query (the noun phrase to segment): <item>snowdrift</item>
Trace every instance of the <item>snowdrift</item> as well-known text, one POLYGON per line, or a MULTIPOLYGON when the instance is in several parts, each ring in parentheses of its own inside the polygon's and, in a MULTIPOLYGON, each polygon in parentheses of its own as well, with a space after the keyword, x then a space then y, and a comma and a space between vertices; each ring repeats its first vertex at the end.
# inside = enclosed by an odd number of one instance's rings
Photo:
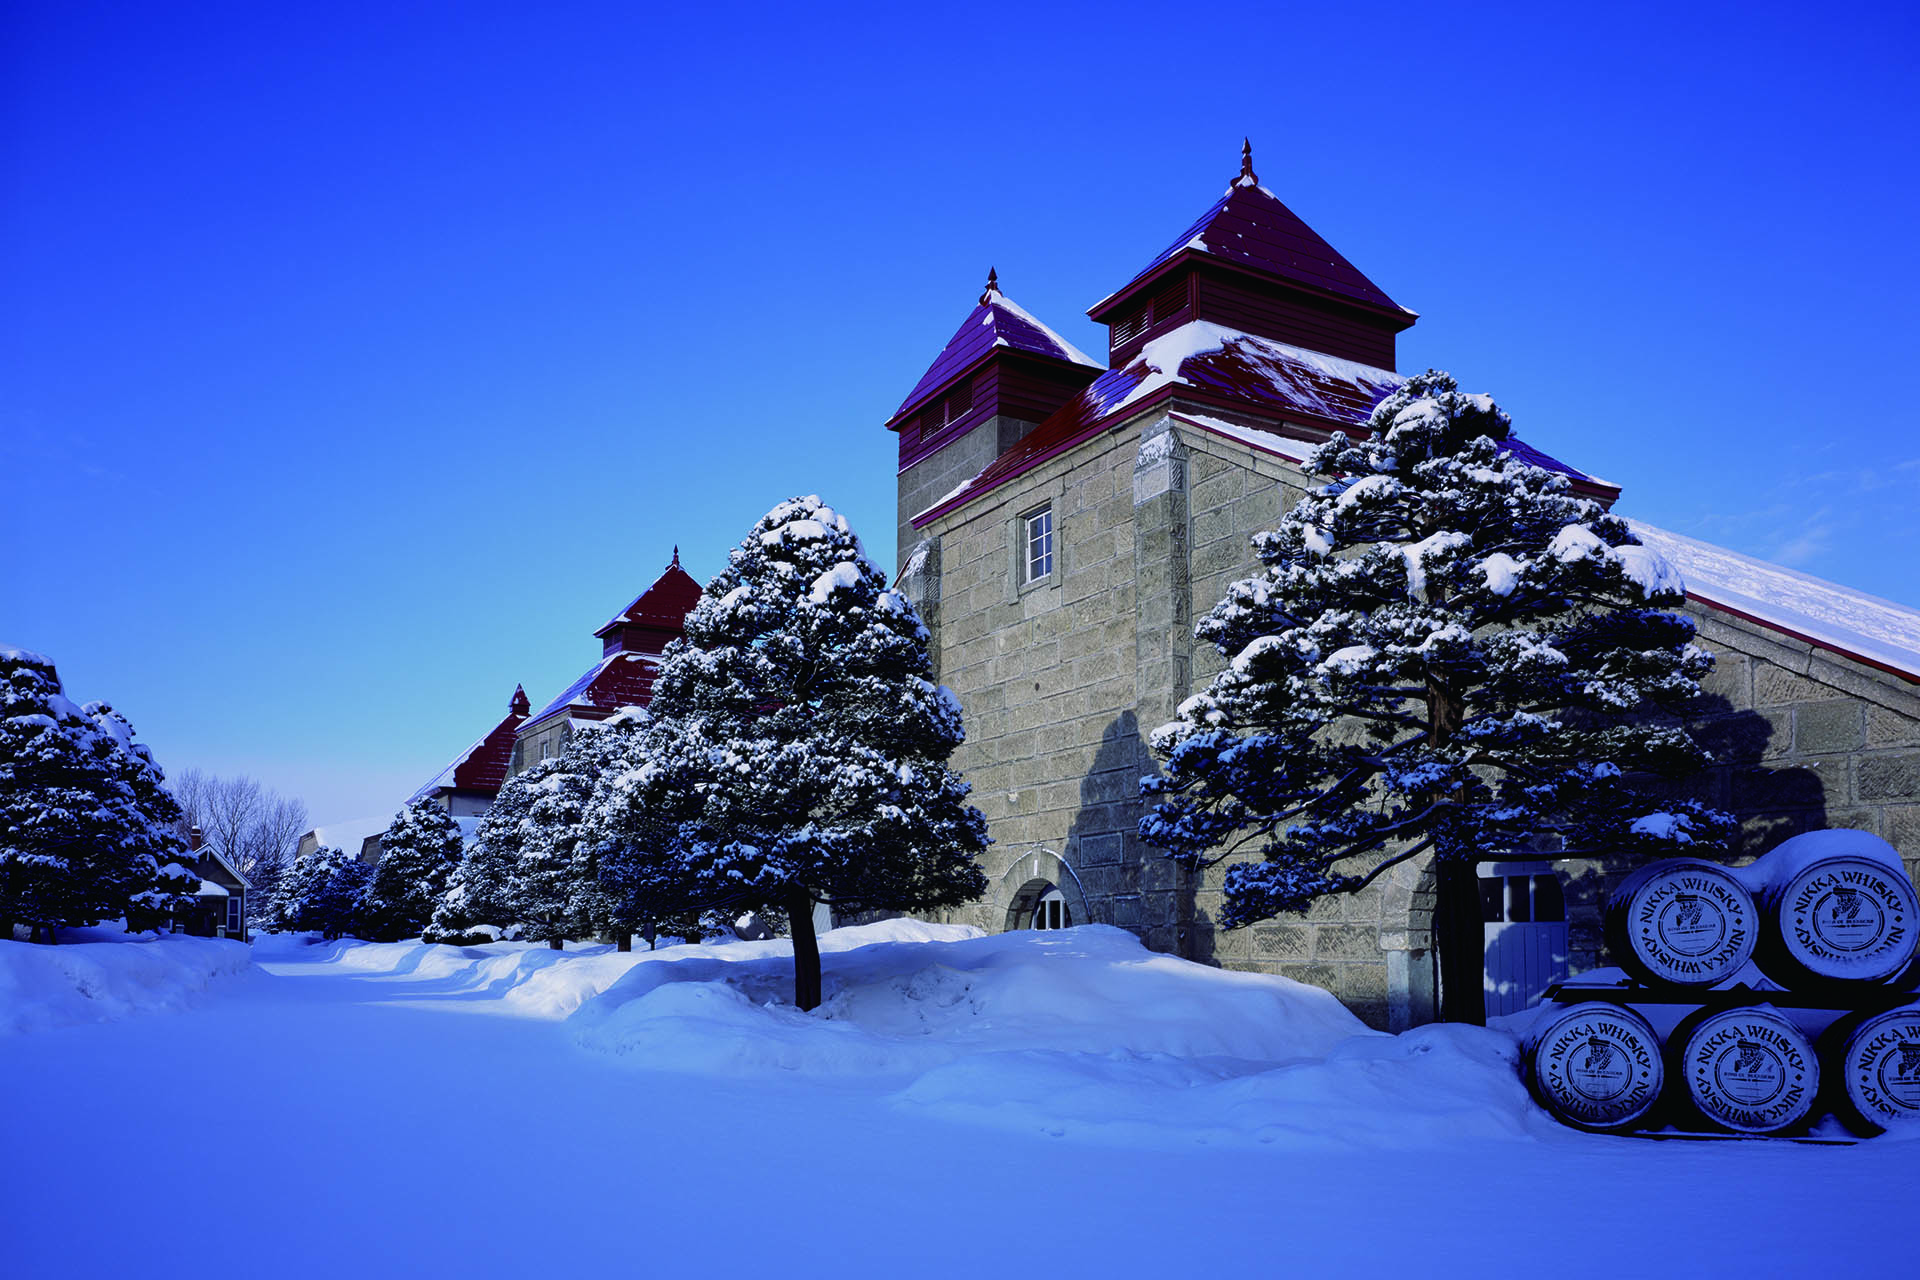
POLYGON ((1565 1132, 1533 1107, 1517 1075, 1515 1037, 1502 1031, 1437 1025, 1394 1037, 1369 1030, 1327 992, 1283 978, 1224 971, 1148 951, 1131 933, 1105 926, 985 935, 973 928, 897 920, 822 935, 823 1004, 810 1014, 793 1007, 791 945, 781 940, 680 946, 622 954, 606 946, 572 946, 564 952, 515 941, 475 946, 262 940, 261 961, 273 972, 279 956, 319 961, 392 988, 395 1000, 463 998, 477 1011, 560 1020, 581 1049, 636 1069, 873 1093, 928 1118, 1125 1144, 1431 1147, 1473 1136, 1565 1138, 1565 1132))
POLYGON ((950 1119, 1102 1141, 1295 1145, 1428 1145, 1471 1135, 1512 1137, 1548 1131, 1516 1077, 1512 1037, 1478 1028, 1432 1027, 1395 1037, 1368 1030, 1327 992, 1283 978, 1223 971, 1151 952, 1125 931, 1103 926, 982 936, 975 930, 898 921, 832 932, 823 939, 824 1003, 811 1015, 790 1006, 791 961, 782 943, 680 949, 635 967, 573 1014, 570 1024, 581 1046, 649 1069, 743 1076, 801 1074, 816 1082, 891 1087, 894 1104, 950 1119))
POLYGON ((85 1023, 109 1021, 147 1012, 180 1010, 196 1004, 202 992, 218 979, 245 971, 252 961, 248 946, 238 941, 169 935, 143 940, 125 937, 48 946, 0 940, 0 1035, 85 1023))

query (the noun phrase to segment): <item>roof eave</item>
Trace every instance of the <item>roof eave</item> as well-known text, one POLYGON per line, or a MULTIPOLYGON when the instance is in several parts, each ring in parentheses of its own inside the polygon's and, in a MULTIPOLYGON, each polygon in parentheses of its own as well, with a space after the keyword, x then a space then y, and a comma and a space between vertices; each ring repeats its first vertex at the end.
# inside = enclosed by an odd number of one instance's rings
POLYGON ((1095 322, 1105 324, 1128 303, 1172 272, 1184 266, 1203 264, 1267 283, 1277 283, 1330 303, 1351 308, 1368 315, 1391 321, 1397 333, 1411 327, 1419 318, 1417 313, 1396 303, 1383 305, 1240 263, 1197 248, 1187 247, 1094 304, 1086 314, 1095 322))
POLYGON ((974 373, 995 358, 1030 360, 1042 365, 1086 373, 1088 383, 1108 370, 1053 356, 1000 344, 996 344, 986 349, 981 355, 918 397, 907 402, 883 424, 887 430, 898 431, 904 422, 928 403, 938 398, 964 378, 974 373))

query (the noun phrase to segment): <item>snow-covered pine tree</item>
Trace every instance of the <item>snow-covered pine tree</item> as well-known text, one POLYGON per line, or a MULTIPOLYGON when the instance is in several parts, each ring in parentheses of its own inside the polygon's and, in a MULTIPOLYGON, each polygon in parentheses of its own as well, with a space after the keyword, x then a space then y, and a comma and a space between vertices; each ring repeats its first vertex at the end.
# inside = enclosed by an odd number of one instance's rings
POLYGON ((306 853, 298 854, 280 878, 266 909, 267 926, 274 932, 306 928, 302 921, 308 905, 343 854, 341 850, 330 846, 321 846, 306 853))
POLYGON ((911 605, 866 556, 845 519, 813 496, 782 502, 757 523, 686 620, 685 637, 668 648, 653 696, 645 766, 622 778, 617 802, 649 809, 672 827, 671 857, 704 906, 784 910, 794 939, 797 1005, 812 1009, 820 1000, 820 966, 811 910, 818 899, 843 912, 926 909, 957 905, 980 895, 986 885, 976 860, 987 844, 984 819, 965 800, 968 788, 945 763, 964 737, 960 706, 949 691, 930 682, 926 631, 911 605))
POLYGON ((381 837, 381 853, 366 894, 360 923, 370 937, 387 942, 420 935, 431 919, 462 852, 462 833, 445 808, 424 798, 404 806, 381 837))
POLYGON ((634 933, 644 935, 652 946, 663 933, 697 940, 703 936, 700 901, 692 881, 673 854, 675 833, 667 813, 654 807, 657 797, 638 781, 648 775, 651 722, 645 712, 630 708, 606 723, 618 731, 608 742, 607 758, 594 787, 586 815, 586 834, 575 855, 584 860, 575 877, 584 912, 628 946, 634 933))
POLYGON ((147 746, 134 741, 135 731, 127 718, 106 702, 87 703, 82 710, 116 747, 109 759, 115 775, 125 786, 141 822, 124 833, 118 860, 126 876, 124 915, 128 932, 163 929, 181 913, 195 905, 201 877, 182 863, 192 857, 180 834, 181 808, 164 785, 165 778, 147 746))
POLYGON ((375 931, 363 925, 375 869, 339 850, 326 850, 315 877, 314 890, 303 906, 298 928, 319 930, 327 940, 353 935, 373 935, 375 931))
POLYGON ((429 942, 477 942, 476 927, 490 924, 503 930, 520 920, 513 893, 523 825, 535 796, 530 784, 551 761, 546 761, 508 779, 478 823, 446 885, 423 937, 429 942))
POLYGON ((630 951, 633 934, 644 931, 651 940, 662 917, 647 909, 648 897, 636 894, 626 844, 604 842, 597 818, 600 797, 607 789, 610 779, 624 772, 637 759, 649 718, 642 708, 626 706, 605 721, 583 725, 569 743, 564 757, 567 768, 586 784, 586 796, 575 819, 569 869, 567 915, 592 935, 614 939, 618 951, 630 951))
POLYGON ((1438 889, 1444 1015, 1456 1021, 1484 1019, 1475 861, 1491 857, 1622 852, 1697 853, 1724 843, 1729 817, 1692 801, 1652 802, 1634 787, 1633 775, 1684 776, 1706 757, 1670 712, 1694 697, 1712 658, 1695 645, 1678 575, 1597 502, 1572 494, 1566 479, 1501 450, 1511 423, 1488 397, 1460 394, 1449 375, 1428 371, 1379 404, 1361 441, 1336 435, 1312 454, 1309 470, 1330 479, 1253 543, 1265 571, 1237 584, 1196 628, 1231 664, 1151 737, 1166 774, 1142 782, 1157 804, 1141 822, 1142 838, 1192 867, 1259 853, 1227 867, 1222 925, 1233 927, 1308 907, 1317 896, 1359 890, 1387 869, 1432 849, 1438 889))
POLYGON ((103 709, 100 721, 65 697, 53 663, 42 654, 0 645, 0 938, 11 939, 15 923, 28 925, 31 937, 54 941, 54 927, 88 925, 146 906, 135 897, 150 892, 157 908, 181 888, 178 876, 160 869, 175 859, 173 833, 153 829, 168 820, 150 755, 133 745, 126 721, 103 709))
POLYGON ((510 895, 528 937, 560 949, 567 937, 587 937, 593 925, 580 913, 587 901, 576 881, 581 869, 577 851, 584 835, 584 815, 603 761, 604 732, 596 726, 573 733, 561 753, 527 771, 530 780, 528 812, 521 823, 518 856, 510 895))

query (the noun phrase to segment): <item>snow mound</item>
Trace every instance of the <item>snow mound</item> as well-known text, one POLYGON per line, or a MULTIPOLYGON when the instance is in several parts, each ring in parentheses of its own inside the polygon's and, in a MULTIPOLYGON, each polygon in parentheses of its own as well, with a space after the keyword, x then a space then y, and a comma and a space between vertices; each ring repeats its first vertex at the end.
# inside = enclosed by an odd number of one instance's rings
POLYGON ((0 1035, 88 1023, 112 1021, 148 1012, 181 1010, 197 1004, 200 994, 219 978, 244 972, 252 963, 249 948, 239 941, 167 935, 156 938, 76 942, 50 946, 0 940, 0 1035))
POLYGON ((644 1069, 742 1077, 803 1074, 817 1083, 892 1087, 893 1105, 949 1119, 1094 1141, 1367 1146, 1436 1144, 1470 1133, 1512 1139, 1552 1127, 1536 1114, 1516 1074, 1514 1037, 1477 1028, 1431 1027, 1395 1037, 1368 1030, 1329 993, 1284 978, 1220 970, 1148 951, 1130 933, 1104 926, 993 935, 947 927, 942 935, 914 937, 898 922, 834 931, 823 939, 823 1003, 810 1015, 791 1006, 791 963, 785 943, 683 949, 680 956, 637 965, 570 1019, 578 1044, 644 1069))

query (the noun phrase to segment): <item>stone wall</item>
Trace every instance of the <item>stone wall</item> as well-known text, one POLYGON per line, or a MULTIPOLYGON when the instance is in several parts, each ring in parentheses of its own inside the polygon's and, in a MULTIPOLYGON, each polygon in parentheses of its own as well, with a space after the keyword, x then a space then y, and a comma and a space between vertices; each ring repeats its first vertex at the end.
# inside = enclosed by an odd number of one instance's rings
MULTIPOLYGON (((1323 898, 1306 913, 1231 931, 1217 930, 1224 866, 1191 876, 1140 842, 1138 779, 1155 769, 1144 739, 1225 665, 1225 657, 1192 640, 1192 628, 1235 580, 1255 572, 1250 536, 1275 525, 1302 493, 1306 479, 1293 463, 1157 411, 1104 433, 906 538, 920 565, 901 580, 932 625, 939 676, 961 698, 969 740, 955 756, 997 841, 987 855, 988 897, 950 917, 998 931, 1038 881, 1064 891, 1075 919, 1127 927, 1153 948, 1228 967, 1281 974, 1331 990, 1371 1025, 1399 1029, 1434 1017, 1433 886, 1424 858, 1399 866, 1361 893, 1323 898), (1020 518, 1045 502, 1055 510, 1056 571, 1040 584, 1019 582, 1020 518)), ((1742 822, 1738 861, 1757 856, 1791 834, 1824 826, 1855 826, 1884 836, 1920 871, 1920 686, 1699 604, 1700 639, 1719 659, 1688 722, 1717 760, 1712 770, 1670 788, 1735 812, 1742 822)), ((1565 862, 1559 869, 1567 885, 1573 972, 1605 964, 1598 919, 1605 886, 1622 868, 1598 862, 1565 862)))
POLYGON ((1034 429, 1035 423, 997 414, 987 418, 929 456, 899 472, 897 499, 898 571, 921 536, 911 525, 911 517, 934 505, 988 465, 1034 429))

